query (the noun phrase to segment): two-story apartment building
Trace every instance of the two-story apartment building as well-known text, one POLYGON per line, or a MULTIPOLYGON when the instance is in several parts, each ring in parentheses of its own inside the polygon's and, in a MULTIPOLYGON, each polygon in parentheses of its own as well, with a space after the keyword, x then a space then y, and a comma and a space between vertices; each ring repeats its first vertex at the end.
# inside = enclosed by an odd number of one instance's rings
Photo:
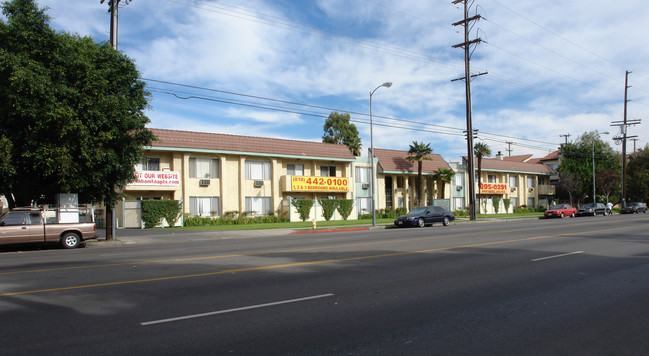
MULTIPOLYGON (((500 153, 494 158, 483 158, 481 170, 482 185, 478 185, 477 159, 474 160, 476 172, 475 190, 480 212, 494 213, 492 197, 500 198, 500 212, 504 212, 504 206, 501 200, 507 198, 511 200, 510 212, 515 207, 524 205, 534 207, 542 206, 547 207, 550 201, 556 194, 555 186, 551 184, 550 177, 557 173, 551 168, 537 161, 529 160, 530 156, 503 157, 500 153)), ((461 164, 452 164, 453 168, 456 172, 456 178, 454 182, 453 201, 453 209, 465 209, 468 205, 468 189, 464 188, 469 184, 467 167, 468 163, 465 156, 461 164)))

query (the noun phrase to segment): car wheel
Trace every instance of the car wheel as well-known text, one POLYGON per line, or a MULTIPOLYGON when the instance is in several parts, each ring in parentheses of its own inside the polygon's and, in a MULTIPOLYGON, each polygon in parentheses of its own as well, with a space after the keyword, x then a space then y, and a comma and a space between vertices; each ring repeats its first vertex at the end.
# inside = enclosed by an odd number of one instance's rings
POLYGON ((425 226, 425 222, 423 218, 419 218, 418 221, 418 225, 419 227, 423 227, 425 226))
POLYGON ((443 226, 447 226, 450 224, 450 220, 449 217, 445 216, 443 219, 443 226))
POLYGON ((561 211, 560 218, 564 218, 564 213, 562 212, 561 211))
POLYGON ((67 249, 71 249, 79 247, 80 243, 80 239, 79 235, 73 232, 68 232, 63 235, 61 239, 62 248, 63 247, 67 249))
POLYGON ((607 213, 609 212, 605 210, 603 214, 603 216, 608 216, 609 214, 607 213))
POLYGON ((576 217, 575 216, 575 214, 573 211, 570 216, 572 218, 576 217))

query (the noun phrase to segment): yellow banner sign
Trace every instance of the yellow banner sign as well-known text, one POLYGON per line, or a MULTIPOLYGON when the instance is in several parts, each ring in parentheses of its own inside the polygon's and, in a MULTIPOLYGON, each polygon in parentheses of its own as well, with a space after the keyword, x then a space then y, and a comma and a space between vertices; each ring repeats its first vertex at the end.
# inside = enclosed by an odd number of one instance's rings
POLYGON ((349 189, 349 179, 344 177, 317 177, 295 176, 291 176, 291 191, 310 191, 333 192, 347 192, 349 189))
POLYGON ((508 184, 498 183, 482 183, 480 187, 480 194, 506 194, 508 191, 508 184))

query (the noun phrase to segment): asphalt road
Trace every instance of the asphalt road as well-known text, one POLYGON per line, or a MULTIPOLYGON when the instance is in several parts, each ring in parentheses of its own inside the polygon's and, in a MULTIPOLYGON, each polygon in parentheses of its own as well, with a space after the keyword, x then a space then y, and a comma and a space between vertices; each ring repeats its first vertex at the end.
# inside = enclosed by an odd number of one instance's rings
POLYGON ((132 244, 113 248, 55 249, 0 253, 0 340, 3 355, 175 355, 179 354, 302 355, 643 355, 649 354, 649 214, 493 223, 461 223, 446 227, 377 230, 343 233, 208 239, 158 244, 132 244))

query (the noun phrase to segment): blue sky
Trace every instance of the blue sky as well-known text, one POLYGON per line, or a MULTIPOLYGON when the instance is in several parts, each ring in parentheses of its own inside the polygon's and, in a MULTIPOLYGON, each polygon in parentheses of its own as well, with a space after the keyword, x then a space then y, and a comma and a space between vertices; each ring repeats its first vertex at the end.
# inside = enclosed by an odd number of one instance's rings
MULTIPOLYGON (((349 112, 361 135, 364 153, 369 147, 369 92, 386 81, 395 83, 391 88, 380 88, 373 94, 374 147, 406 150, 413 141, 429 142, 434 152, 453 162, 467 153, 463 132, 466 128, 464 82, 450 80, 464 76, 464 52, 451 46, 463 42, 462 28, 450 25, 463 17, 462 8, 448 0, 319 0, 227 0, 219 1, 167 0, 123 0, 119 10, 119 49, 134 59, 153 96, 148 114, 152 127, 305 140, 320 141, 326 116, 332 111, 349 112)), ((628 119, 643 119, 645 123, 630 128, 628 134, 638 136, 637 147, 647 145, 649 112, 649 39, 645 30, 649 17, 645 0, 612 1, 604 0, 540 1, 476 0, 470 13, 485 17, 474 25, 471 34, 485 41, 472 51, 472 73, 489 72, 472 81, 473 126, 494 153, 512 148, 511 155, 532 154, 540 158, 558 147, 566 133, 571 141, 589 130, 610 131, 604 139, 616 148, 611 138, 620 132, 610 122, 623 119, 625 70, 630 70, 628 119)), ((110 17, 107 4, 100 4, 100 0, 39 0, 40 7, 48 6, 53 28, 94 38, 97 42, 109 41, 110 17)))

